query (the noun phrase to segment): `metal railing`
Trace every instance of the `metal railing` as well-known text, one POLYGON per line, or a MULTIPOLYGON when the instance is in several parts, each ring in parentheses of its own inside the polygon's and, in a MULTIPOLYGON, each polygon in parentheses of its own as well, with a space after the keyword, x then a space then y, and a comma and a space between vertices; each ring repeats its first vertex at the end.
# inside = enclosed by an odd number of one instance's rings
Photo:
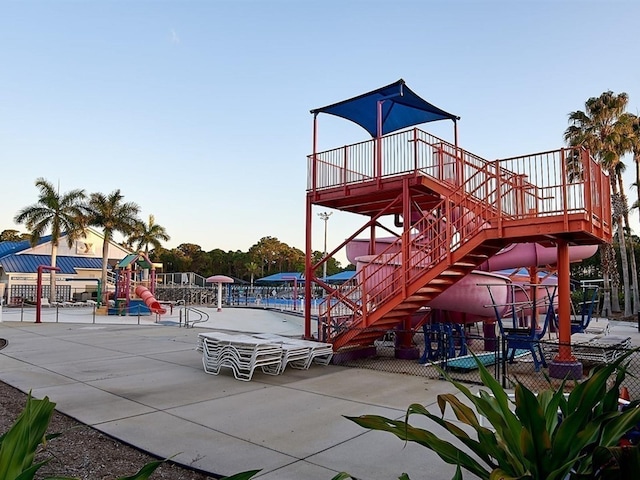
POLYGON ((192 328, 198 323, 203 323, 208 321, 210 317, 208 313, 196 308, 189 306, 185 306, 180 309, 179 316, 179 325, 181 328, 184 322, 185 328, 192 328), (193 315, 197 315, 197 318, 192 320, 190 317, 193 315))
MULTIPOLYGON (((309 190, 313 191, 369 181, 377 178, 410 173, 426 176, 443 186, 440 203, 407 230, 397 240, 360 268, 358 278, 345 289, 333 291, 321 308, 322 330, 329 333, 329 341, 346 329, 358 324, 366 326, 368 313, 407 289, 415 281, 437 266, 443 269, 465 254, 466 250, 455 252, 482 231, 491 229, 499 231, 511 221, 560 216, 566 220, 570 214, 583 214, 604 231, 610 231, 609 177, 583 148, 563 149, 490 162, 418 129, 412 129, 354 145, 319 153, 309 157, 309 190), (383 163, 374 147, 377 142, 381 143, 383 163), (344 309, 351 311, 351 318, 345 318, 344 309)), ((388 213, 383 209, 372 222, 388 213)))
POLYGON ((415 128, 375 139, 318 153, 308 156, 308 176, 307 191, 314 191, 366 182, 378 178, 413 173, 425 176, 449 186, 453 189, 464 185, 463 192, 481 202, 489 202, 504 215, 512 215, 516 218, 525 218, 530 215, 541 216, 584 211, 594 209, 601 221, 611 222, 603 216, 603 195, 609 196, 609 178, 587 151, 580 147, 562 149, 492 161, 487 160, 419 129, 415 128), (376 141, 381 143, 380 160, 376 155, 376 141))
POLYGON ((170 288, 192 287, 211 288, 211 284, 206 283, 206 279, 205 277, 194 272, 176 272, 174 273, 158 273, 156 276, 156 281, 159 286, 170 288))

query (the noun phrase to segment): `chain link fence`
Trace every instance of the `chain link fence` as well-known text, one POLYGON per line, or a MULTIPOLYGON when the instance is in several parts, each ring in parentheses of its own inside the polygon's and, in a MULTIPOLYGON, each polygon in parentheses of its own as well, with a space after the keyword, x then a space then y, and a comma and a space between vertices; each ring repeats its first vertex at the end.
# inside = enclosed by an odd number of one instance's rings
MULTIPOLYGON (((401 331, 381 332, 381 339, 375 342, 375 355, 359 358, 354 354, 335 357, 340 365, 443 380, 443 372, 455 380, 471 384, 483 384, 474 355, 505 388, 511 389, 518 381, 534 392, 550 388, 560 388, 563 379, 551 379, 548 374, 548 365, 558 353, 558 340, 531 341, 527 348, 510 348, 506 336, 487 337, 474 326, 456 329, 452 328, 443 331, 428 329, 416 332, 401 331), (411 347, 401 346, 399 339, 411 336, 411 347), (534 354, 542 364, 536 365, 534 354)), ((574 345, 571 352, 583 365, 583 374, 585 378, 595 366, 610 362, 627 353, 632 352, 626 362, 627 374, 623 386, 627 388, 631 399, 640 399, 640 351, 632 349, 629 342, 620 340, 615 343, 598 343, 591 345, 574 345)), ((569 390, 574 386, 574 381, 567 381, 564 388, 569 390)))

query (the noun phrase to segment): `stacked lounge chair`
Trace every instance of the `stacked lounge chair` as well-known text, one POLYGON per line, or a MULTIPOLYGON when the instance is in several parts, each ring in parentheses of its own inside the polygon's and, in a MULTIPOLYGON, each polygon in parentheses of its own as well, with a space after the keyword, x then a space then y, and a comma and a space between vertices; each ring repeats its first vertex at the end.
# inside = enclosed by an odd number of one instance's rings
MULTIPOLYGON (((307 369, 314 363, 324 365, 328 365, 333 357, 333 348, 331 344, 327 343, 306 340, 286 337, 275 334, 264 333, 253 335, 257 338, 265 339, 282 344, 284 348, 295 348, 307 350, 307 355, 304 359, 301 357, 295 360, 292 358, 286 361, 294 368, 307 369)), ((282 372, 286 366, 286 363, 282 368, 282 372)))
POLYGON ((274 375, 282 374, 288 365, 298 369, 307 369, 314 363, 328 366, 333 356, 333 348, 331 344, 291 338, 273 334, 230 334, 218 332, 199 333, 196 350, 203 354, 203 365, 206 373, 218 375, 223 367, 231 369, 236 379, 247 381, 251 379, 256 368, 260 368, 263 373, 274 375))
MULTIPOLYGON (((631 347, 631 338, 611 335, 600 335, 584 333, 576 333, 571 336, 572 354, 578 359, 582 361, 605 364, 612 362, 620 356, 631 347)), ((558 353, 558 339, 550 340, 541 343, 546 358, 551 359, 558 353)))
POLYGON ((281 364, 282 349, 280 345, 271 342, 246 335, 232 335, 214 332, 216 333, 201 333, 198 337, 198 345, 197 349, 203 352, 203 365, 206 373, 218 375, 223 367, 231 369, 235 378, 239 380, 250 381, 256 368, 261 368, 264 373, 275 375, 279 372, 281 364))

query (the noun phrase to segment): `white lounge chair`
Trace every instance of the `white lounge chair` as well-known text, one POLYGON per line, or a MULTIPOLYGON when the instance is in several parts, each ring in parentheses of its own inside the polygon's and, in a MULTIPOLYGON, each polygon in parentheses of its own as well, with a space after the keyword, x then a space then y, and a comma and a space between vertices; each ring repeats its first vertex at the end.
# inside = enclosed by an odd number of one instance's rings
POLYGON ((215 332, 199 334, 196 350, 203 352, 203 366, 206 373, 217 375, 223 367, 231 369, 235 378, 239 380, 247 381, 251 379, 256 368, 260 368, 264 373, 275 375, 280 371, 282 356, 282 350, 281 346, 268 341, 255 338, 245 335, 233 335, 215 332))
POLYGON ((290 361, 291 366, 295 368, 307 369, 314 363, 324 365, 328 365, 332 359, 333 353, 333 346, 328 343, 319 342, 280 336, 280 335, 267 333, 253 335, 258 338, 267 339, 276 342, 281 342, 300 347, 304 347, 309 349, 308 356, 302 364, 298 361, 290 361))

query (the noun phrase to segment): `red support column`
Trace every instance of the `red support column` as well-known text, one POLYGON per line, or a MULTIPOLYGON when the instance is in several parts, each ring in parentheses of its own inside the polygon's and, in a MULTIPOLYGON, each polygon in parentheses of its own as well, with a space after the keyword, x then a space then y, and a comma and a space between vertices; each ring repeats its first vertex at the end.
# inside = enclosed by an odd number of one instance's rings
POLYGON ((47 271, 60 271, 60 268, 51 266, 39 265, 37 268, 37 287, 36 312, 36 318, 35 323, 41 323, 42 293, 42 272, 46 270, 47 271))
POLYGON ((559 349, 558 354, 549 365, 549 376, 553 378, 566 378, 578 380, 582 378, 583 369, 581 363, 572 355, 571 346, 571 341, 570 272, 569 250, 567 241, 561 240, 557 242, 558 276, 558 313, 559 335, 559 349))
POLYGON ((558 257, 558 303, 559 326, 559 352, 556 361, 576 361, 572 355, 571 350, 571 343, 570 302, 569 261, 568 246, 566 242, 562 242, 557 245, 558 257))
MULTIPOLYGON (((311 338, 311 308, 312 286, 312 282, 315 278, 312 266, 312 203, 309 195, 307 195, 306 202, 306 214, 305 237, 305 272, 304 295, 304 338, 308 339, 311 338)), ((321 322, 320 313, 318 311, 318 322, 321 322)))

